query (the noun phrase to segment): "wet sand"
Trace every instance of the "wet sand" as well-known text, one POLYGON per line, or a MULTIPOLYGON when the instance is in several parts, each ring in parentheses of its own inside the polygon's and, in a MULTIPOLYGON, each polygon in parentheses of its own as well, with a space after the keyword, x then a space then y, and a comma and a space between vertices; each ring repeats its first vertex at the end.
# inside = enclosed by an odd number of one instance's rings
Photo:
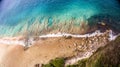
POLYGON ((45 64, 49 62, 49 61, 58 57, 60 57, 69 58, 66 60, 66 64, 71 64, 83 57, 84 57, 86 56, 82 54, 85 54, 87 52, 91 52, 91 54, 98 48, 105 45, 109 40, 108 39, 109 37, 108 32, 107 32, 103 33, 103 34, 90 37, 73 37, 69 36, 57 37, 41 38, 33 39, 35 40, 33 44, 34 45, 32 45, 27 49, 24 48, 24 46, 18 44, 16 45, 0 44, 0 67, 35 67, 36 64, 45 64))

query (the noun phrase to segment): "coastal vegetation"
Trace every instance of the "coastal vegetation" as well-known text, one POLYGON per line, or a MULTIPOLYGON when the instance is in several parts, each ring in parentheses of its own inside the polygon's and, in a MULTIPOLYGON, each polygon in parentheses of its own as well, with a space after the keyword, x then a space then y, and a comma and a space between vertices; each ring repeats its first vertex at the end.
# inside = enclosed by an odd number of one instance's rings
POLYGON ((50 61, 50 63, 42 65, 42 67, 64 67, 65 61, 65 59, 63 58, 57 58, 55 59, 50 61))
POLYGON ((113 41, 109 42, 106 46, 102 47, 101 47, 95 52, 94 53, 91 57, 84 59, 80 60, 76 63, 72 65, 69 65, 65 66, 65 59, 63 58, 57 58, 51 61, 49 61, 51 62, 42 66, 45 67, 120 67, 120 51, 119 53, 120 47, 120 36, 119 36, 113 41))

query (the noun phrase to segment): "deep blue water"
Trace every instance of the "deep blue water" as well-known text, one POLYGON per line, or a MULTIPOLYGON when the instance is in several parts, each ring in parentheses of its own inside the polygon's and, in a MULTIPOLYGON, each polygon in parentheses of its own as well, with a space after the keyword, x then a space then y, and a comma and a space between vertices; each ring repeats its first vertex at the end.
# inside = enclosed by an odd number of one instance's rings
POLYGON ((14 33, 19 31, 25 23, 28 23, 30 26, 30 24, 35 22, 36 19, 40 21, 38 22, 42 23, 43 20, 44 22, 44 18, 46 18, 48 19, 48 23, 51 25, 54 19, 58 20, 62 22, 69 20, 74 17, 74 18, 78 19, 82 19, 86 18, 86 20, 95 15, 101 14, 105 15, 120 16, 120 6, 117 0, 0 0, 0 34, 7 34, 14 35, 14 33), (12 30, 12 34, 11 34, 8 32, 12 30), (10 27, 15 27, 14 29, 10 27), (15 26, 18 26, 16 27, 15 26))

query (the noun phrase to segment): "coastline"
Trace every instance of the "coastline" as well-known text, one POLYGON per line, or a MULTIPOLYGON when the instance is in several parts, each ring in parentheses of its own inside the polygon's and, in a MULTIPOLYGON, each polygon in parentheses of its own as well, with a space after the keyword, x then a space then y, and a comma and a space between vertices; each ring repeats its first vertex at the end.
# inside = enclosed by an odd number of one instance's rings
MULTIPOLYGON (((30 38, 28 41, 29 42, 33 45, 29 45, 27 49, 25 49, 24 38, 22 37, 18 38, 16 37, 8 39, 6 38, 2 38, 4 39, 6 43, 2 43, 1 44, 2 46, 1 48, 4 47, 6 52, 4 54, 4 50, 0 50, 3 52, 0 57, 1 59, 0 58, 1 63, 0 64, 11 65, 15 65, 19 63, 15 61, 18 59, 21 61, 19 61, 20 67, 29 67, 34 65, 35 63, 44 64, 48 63, 49 61, 58 57, 70 58, 67 60, 66 61, 66 65, 73 64, 77 62, 78 60, 90 57, 94 51, 95 52, 99 47, 102 47, 106 45, 109 41, 112 41, 108 38, 110 38, 110 31, 107 31, 103 33, 101 33, 97 31, 91 34, 79 35, 75 35, 63 33, 62 35, 61 33, 55 34, 50 34, 37 37, 30 38), (7 58, 11 58, 11 59, 9 60, 7 60, 7 58), (11 41, 12 42, 8 43, 7 42, 11 41), (19 55, 14 55, 17 53, 19 55), (8 62, 6 64, 6 61, 10 61, 8 62), (13 58, 15 59, 14 61, 13 59, 12 59, 13 58), (21 43, 21 44, 19 43, 20 41, 21 43), (20 57, 22 59, 19 59, 20 57), (4 46, 2 45, 3 44, 4 44, 4 46), (17 59, 14 58, 14 57, 17 57, 15 58, 17 59), (12 52, 12 56, 11 54, 12 52), (3 59, 4 57, 4 61, 3 59), (24 58, 24 62, 23 60, 24 58), (9 49, 11 50, 8 50, 9 49), (24 66, 21 66, 22 65, 24 66)), ((0 40, 0 42, 2 42, 2 40, 0 40)), ((114 39, 115 38, 111 39, 114 40, 114 39)), ((114 37, 113 35, 112 37, 114 37)))

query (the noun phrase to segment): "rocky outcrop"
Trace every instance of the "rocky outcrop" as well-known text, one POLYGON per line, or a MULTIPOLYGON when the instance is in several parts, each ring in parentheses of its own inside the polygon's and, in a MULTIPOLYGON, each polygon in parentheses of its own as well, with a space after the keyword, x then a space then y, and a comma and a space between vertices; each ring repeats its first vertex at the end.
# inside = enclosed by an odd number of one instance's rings
POLYGON ((94 53, 92 56, 86 59, 83 59, 79 61, 75 64, 66 66, 69 67, 120 67, 120 51, 119 53, 120 49, 120 37, 119 35, 116 39, 116 40, 109 42, 106 46, 102 47, 101 47, 95 52, 94 53))

